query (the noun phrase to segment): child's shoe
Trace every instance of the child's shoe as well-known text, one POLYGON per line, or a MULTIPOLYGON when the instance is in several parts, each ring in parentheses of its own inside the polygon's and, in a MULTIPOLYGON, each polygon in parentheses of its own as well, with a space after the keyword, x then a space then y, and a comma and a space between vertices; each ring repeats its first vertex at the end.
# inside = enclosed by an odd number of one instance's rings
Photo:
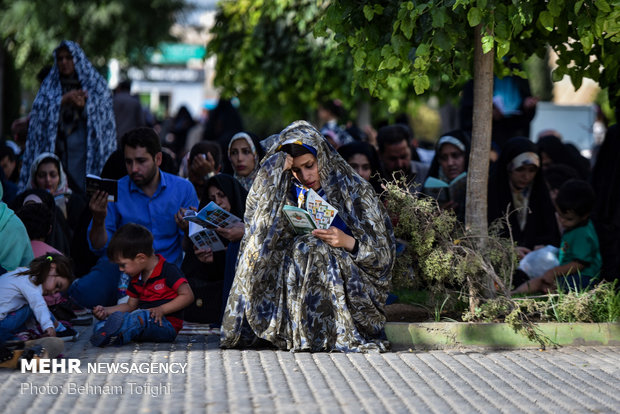
POLYGON ((73 328, 67 327, 64 331, 56 332, 56 337, 61 339, 66 342, 71 341, 75 341, 79 337, 79 333, 75 330, 73 328))
POLYGON ((79 337, 79 333, 73 329, 71 323, 64 321, 59 321, 55 328, 56 332, 56 337, 61 339, 66 342, 69 341, 74 341, 79 337))
POLYGON ((84 315, 79 315, 75 318, 69 321, 72 325, 85 326, 91 325, 93 323, 93 319, 92 314, 82 314, 84 315))
POLYGON ((92 335, 90 339, 91 344, 98 347, 102 347, 116 343, 118 339, 118 334, 122 326, 124 316, 124 312, 114 312, 107 318, 103 327, 92 335))

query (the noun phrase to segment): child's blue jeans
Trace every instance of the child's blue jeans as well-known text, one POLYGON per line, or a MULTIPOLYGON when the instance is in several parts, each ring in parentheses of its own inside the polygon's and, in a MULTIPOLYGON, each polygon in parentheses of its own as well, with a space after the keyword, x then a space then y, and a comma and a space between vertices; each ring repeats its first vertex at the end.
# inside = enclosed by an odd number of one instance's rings
MULTIPOLYGON (((169 321, 164 316, 160 325, 150 317, 150 311, 146 309, 139 309, 129 313, 124 313, 123 322, 119 332, 119 336, 118 345, 122 345, 131 342, 132 340, 140 342, 173 342, 177 336, 177 332, 169 321)), ((105 323, 105 319, 95 324, 93 333, 97 333, 105 323)))
POLYGON ((7 313, 7 315, 4 319, 0 320, 0 343, 11 339, 15 339, 15 334, 26 329, 25 324, 33 315, 31 308, 27 305, 24 306, 14 311, 7 313))

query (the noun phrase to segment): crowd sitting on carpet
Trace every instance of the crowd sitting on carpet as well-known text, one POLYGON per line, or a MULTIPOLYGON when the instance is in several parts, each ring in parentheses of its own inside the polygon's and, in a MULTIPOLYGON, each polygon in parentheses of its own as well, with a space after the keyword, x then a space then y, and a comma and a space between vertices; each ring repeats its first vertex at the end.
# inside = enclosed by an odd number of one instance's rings
MULTIPOLYGON (((322 129, 300 120, 263 140, 243 128, 238 112, 223 98, 202 129, 203 140, 195 140, 195 125, 186 107, 160 133, 136 110, 128 111, 136 121, 122 119, 123 111, 115 113, 111 92, 75 42, 63 41, 54 52, 55 63, 34 100, 24 149, 7 144, 0 147, 0 275, 0 331, 3 341, 47 335, 75 339, 73 324, 83 323, 79 315, 90 312, 97 319, 90 342, 96 346, 120 345, 133 341, 173 341, 186 320, 221 327, 221 347, 273 346, 293 351, 383 351, 389 348, 384 331, 386 302, 397 248, 391 221, 382 201, 383 181, 397 179, 417 197, 434 197, 441 209, 453 211, 459 221, 465 221, 465 188, 471 145, 470 132, 456 129, 439 136, 432 160, 420 161, 411 127, 402 123, 388 124, 369 134, 337 123, 345 116, 340 100, 321 102, 322 129), (285 218, 285 209, 309 210, 308 200, 316 195, 335 212, 327 227, 301 232, 285 218), (116 195, 101 189, 88 192, 87 173, 116 180, 116 195), (208 208, 234 220, 226 226, 196 224, 208 208)), ((538 279, 517 271, 514 288, 519 292, 554 290, 558 285, 577 284, 584 288, 605 277, 616 277, 619 273, 618 165, 612 157, 620 139, 617 125, 610 128, 593 167, 550 132, 536 144, 526 137, 502 137, 499 156, 490 169, 488 208, 490 222, 513 210, 502 231, 513 236, 520 259, 546 245, 560 246, 559 263, 538 279)))

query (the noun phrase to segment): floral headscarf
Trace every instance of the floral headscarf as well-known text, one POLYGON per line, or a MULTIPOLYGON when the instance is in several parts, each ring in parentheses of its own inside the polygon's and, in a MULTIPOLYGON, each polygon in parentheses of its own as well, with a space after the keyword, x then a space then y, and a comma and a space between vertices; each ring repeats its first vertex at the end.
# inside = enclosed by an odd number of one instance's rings
MULTIPOLYGON (((83 90, 87 91, 88 96, 84 110, 87 118, 87 136, 86 173, 99 175, 107 159, 116 148, 116 129, 112 101, 112 96, 105 80, 90 63, 77 43, 65 40, 61 42, 54 52, 55 61, 59 48, 65 48, 69 50, 73 58, 75 72, 83 90)), ((25 189, 29 179, 30 167, 36 156, 43 152, 55 152, 61 106, 62 90, 58 66, 55 63, 50 72, 43 82, 34 101, 28 128, 28 136, 23 158, 23 164, 20 179, 20 189, 25 189)))

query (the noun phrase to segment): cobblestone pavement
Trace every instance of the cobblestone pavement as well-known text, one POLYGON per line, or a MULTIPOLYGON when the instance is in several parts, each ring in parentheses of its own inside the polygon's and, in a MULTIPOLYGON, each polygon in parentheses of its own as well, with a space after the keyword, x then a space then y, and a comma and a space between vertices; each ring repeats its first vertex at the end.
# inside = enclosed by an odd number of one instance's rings
POLYGON ((381 354, 362 354, 293 353, 270 350, 219 350, 217 336, 179 336, 175 344, 137 344, 101 349, 92 347, 88 342, 89 328, 84 328, 78 341, 66 344, 65 357, 79 358, 81 373, 22 373, 18 371, 0 370, 0 412, 7 413, 155 413, 198 412, 221 413, 418 413, 480 412, 487 413, 581 413, 586 412, 607 413, 620 412, 620 347, 582 347, 543 351, 535 350, 495 351, 474 350, 432 351, 405 351, 381 354), (123 367, 117 363, 129 363, 124 367, 143 369, 145 363, 165 363, 176 370, 187 363, 183 373, 107 373, 100 366, 123 367), (112 364, 97 366, 98 373, 87 373, 88 363, 112 364))

